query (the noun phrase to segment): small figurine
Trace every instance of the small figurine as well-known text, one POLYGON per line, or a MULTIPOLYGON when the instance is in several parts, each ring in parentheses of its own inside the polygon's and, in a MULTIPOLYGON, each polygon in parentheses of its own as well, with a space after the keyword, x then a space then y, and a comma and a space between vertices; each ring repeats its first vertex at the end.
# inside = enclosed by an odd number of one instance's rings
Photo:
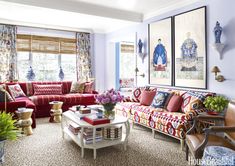
POLYGON ((64 73, 62 67, 60 67, 59 75, 60 81, 63 81, 64 77, 64 73))
POLYGON ((28 80, 29 81, 33 81, 35 78, 35 74, 32 67, 31 65, 27 73, 26 77, 28 80))
POLYGON ((138 46, 138 53, 142 53, 143 41, 142 43, 141 39, 139 39, 138 46))
POLYGON ((221 38, 222 30, 223 30, 222 27, 221 27, 219 22, 217 20, 216 25, 214 29, 215 41, 215 43, 221 43, 220 38, 221 38))

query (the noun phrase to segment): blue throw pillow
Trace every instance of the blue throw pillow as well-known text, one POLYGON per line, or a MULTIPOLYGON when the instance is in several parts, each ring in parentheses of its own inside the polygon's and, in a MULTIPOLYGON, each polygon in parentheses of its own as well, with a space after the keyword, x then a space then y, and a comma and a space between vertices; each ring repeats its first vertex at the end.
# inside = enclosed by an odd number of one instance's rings
POLYGON ((166 92, 158 91, 157 92, 155 96, 151 105, 152 106, 156 108, 164 108, 167 100, 170 94, 171 93, 166 92))

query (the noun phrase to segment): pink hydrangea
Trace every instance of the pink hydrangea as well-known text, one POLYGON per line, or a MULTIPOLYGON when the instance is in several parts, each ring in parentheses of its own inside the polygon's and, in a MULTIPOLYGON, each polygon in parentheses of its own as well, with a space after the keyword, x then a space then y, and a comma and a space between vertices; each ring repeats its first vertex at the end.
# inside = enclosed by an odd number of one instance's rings
POLYGON ((95 96, 96 102, 103 105, 108 104, 117 104, 115 103, 120 102, 122 101, 124 97, 118 92, 113 89, 109 89, 111 90, 106 91, 102 94, 97 95, 95 96))

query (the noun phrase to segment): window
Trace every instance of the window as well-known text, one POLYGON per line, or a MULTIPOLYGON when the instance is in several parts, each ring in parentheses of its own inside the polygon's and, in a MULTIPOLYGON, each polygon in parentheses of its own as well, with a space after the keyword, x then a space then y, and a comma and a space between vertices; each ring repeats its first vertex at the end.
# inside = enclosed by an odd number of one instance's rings
POLYGON ((60 79, 59 77, 60 67, 62 67, 64 74, 64 80, 70 81, 77 80, 76 65, 76 40, 71 38, 64 38, 54 37, 42 36, 22 34, 17 34, 17 46, 18 62, 17 62, 19 74, 19 81, 27 81, 26 76, 31 65, 35 75, 35 81, 59 81, 60 79))
POLYGON ((133 43, 121 43, 120 45, 119 62, 119 78, 120 88, 132 88, 134 87, 135 71, 136 59, 135 61, 134 47, 133 43))
POLYGON ((62 67, 64 74, 65 75, 64 80, 69 80, 69 81, 78 79, 77 78, 76 73, 76 55, 74 54, 62 54, 62 55, 46 53, 34 53, 30 54, 29 52, 18 52, 18 62, 19 80, 22 81, 27 81, 26 75, 27 75, 30 66, 32 66, 33 70, 35 74, 35 80, 38 81, 58 81, 60 80, 59 76, 60 66, 62 67))

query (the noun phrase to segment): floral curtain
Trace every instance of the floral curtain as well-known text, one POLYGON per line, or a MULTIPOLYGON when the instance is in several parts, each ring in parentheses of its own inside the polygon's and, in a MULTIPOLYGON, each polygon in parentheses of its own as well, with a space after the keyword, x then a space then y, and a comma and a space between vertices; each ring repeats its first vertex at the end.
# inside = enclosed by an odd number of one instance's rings
POLYGON ((0 23, 0 81, 12 81, 18 78, 16 73, 17 71, 16 60, 17 62, 16 45, 16 26, 8 25, 1 25, 0 23))
POLYGON ((90 78, 91 78, 92 73, 91 70, 91 63, 90 46, 90 35, 89 33, 77 32, 76 36, 77 42, 77 76, 79 81, 86 81, 90 78))

